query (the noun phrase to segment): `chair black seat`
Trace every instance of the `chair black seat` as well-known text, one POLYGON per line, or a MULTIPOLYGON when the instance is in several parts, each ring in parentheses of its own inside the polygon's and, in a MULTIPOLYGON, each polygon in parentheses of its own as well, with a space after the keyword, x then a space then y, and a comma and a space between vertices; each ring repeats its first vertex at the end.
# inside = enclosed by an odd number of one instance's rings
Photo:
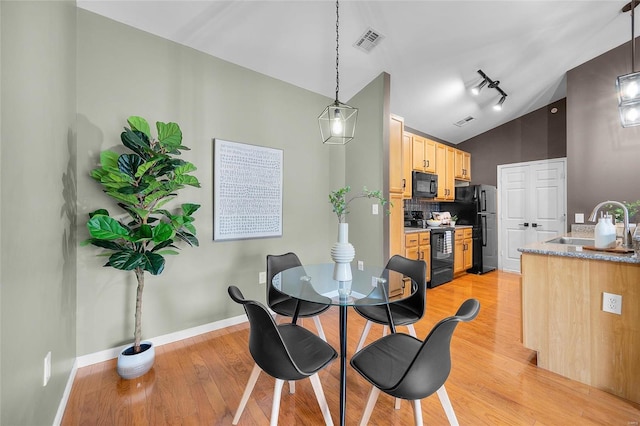
MULTIPOLYGON (((301 372, 306 373, 300 378, 305 377, 319 371, 337 357, 337 352, 316 335, 310 331, 294 324, 287 323, 276 326, 284 342, 288 349, 292 360, 301 372)), ((296 380, 299 378, 281 377, 277 377, 286 380, 296 380)))
MULTIPOLYGON (((351 359, 351 366, 373 385, 392 396, 405 399, 420 399, 434 392, 440 387, 443 381, 434 382, 435 389, 425 395, 417 396, 395 393, 393 387, 399 383, 420 350, 423 342, 407 334, 395 333, 383 337, 372 344, 364 348, 351 359)), ((429 381, 430 377, 424 377, 424 382, 429 381)), ((425 389, 433 387, 425 383, 425 389)))
MULTIPOLYGON (((412 324, 422 317, 422 313, 415 310, 408 306, 403 305, 399 303, 390 303, 389 307, 393 321, 395 326, 412 324)), ((372 305, 368 306, 354 306, 354 308, 360 315, 373 322, 380 324, 387 325, 388 321, 386 306, 384 305, 372 305)))
POLYGON ((329 309, 330 305, 315 303, 314 302, 300 301, 292 298, 288 298, 271 304, 270 308, 277 314, 288 317, 293 317, 296 308, 296 304, 299 303, 300 305, 298 316, 301 317, 310 317, 318 315, 329 309))

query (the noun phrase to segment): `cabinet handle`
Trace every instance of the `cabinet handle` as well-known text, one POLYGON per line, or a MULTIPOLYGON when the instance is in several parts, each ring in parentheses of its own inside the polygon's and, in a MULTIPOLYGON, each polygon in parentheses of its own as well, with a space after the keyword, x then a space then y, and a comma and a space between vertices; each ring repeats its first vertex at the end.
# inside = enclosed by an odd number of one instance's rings
POLYGON ((402 185, 403 189, 406 188, 406 179, 402 179, 402 185))
POLYGON ((426 160, 423 160, 423 167, 427 167, 427 163, 426 160))
POLYGON ((430 160, 426 160, 425 159, 426 163, 425 167, 429 167, 430 166, 429 161, 430 160))

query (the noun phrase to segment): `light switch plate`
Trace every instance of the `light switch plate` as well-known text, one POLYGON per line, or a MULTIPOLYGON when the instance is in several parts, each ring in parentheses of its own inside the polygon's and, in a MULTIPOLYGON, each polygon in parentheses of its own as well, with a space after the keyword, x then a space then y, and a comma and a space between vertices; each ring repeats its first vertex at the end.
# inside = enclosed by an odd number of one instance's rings
POLYGON ((575 223, 584 223, 584 213, 575 213, 575 223))
POLYGON ((373 215, 377 215, 378 213, 378 204, 372 204, 372 213, 373 215))

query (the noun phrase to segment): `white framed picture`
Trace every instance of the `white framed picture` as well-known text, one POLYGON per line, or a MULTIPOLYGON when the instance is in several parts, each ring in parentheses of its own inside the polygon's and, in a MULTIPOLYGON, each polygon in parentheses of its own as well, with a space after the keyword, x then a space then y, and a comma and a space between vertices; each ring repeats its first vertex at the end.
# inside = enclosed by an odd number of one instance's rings
POLYGON ((214 139, 213 161, 214 165, 213 224, 213 240, 217 241, 274 237, 282 237, 283 150, 219 139, 214 139))

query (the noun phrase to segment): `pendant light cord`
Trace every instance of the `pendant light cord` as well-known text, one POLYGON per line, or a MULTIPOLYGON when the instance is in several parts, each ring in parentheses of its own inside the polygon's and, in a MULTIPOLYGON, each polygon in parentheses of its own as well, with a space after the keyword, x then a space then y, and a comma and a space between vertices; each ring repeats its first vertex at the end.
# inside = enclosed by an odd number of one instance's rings
POLYGON ((335 103, 338 104, 339 102, 338 98, 339 88, 339 0, 336 0, 336 92, 335 103))

